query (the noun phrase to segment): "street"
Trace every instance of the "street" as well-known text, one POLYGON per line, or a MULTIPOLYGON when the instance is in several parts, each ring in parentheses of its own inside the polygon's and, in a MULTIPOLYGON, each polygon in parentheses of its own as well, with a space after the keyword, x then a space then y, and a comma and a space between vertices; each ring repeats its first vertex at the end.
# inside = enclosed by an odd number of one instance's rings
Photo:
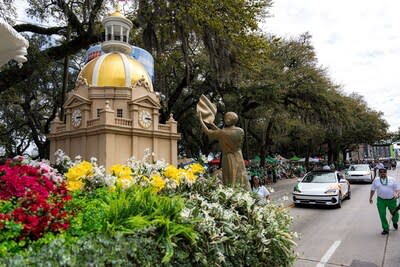
MULTIPOLYGON (((370 188, 370 184, 351 184, 352 198, 343 202, 342 208, 320 207, 293 207, 291 200, 291 192, 296 181, 295 179, 281 180, 272 186, 276 190, 272 194, 272 200, 277 203, 281 203, 289 208, 289 211, 293 218, 292 230, 298 233, 299 237, 296 241, 298 245, 296 249, 298 257, 294 267, 329 267, 340 266, 363 267, 400 267, 400 231, 395 231, 390 223, 390 235, 381 235, 381 227, 376 205, 376 194, 372 205, 368 203, 370 188)), ((388 175, 394 177, 399 182, 400 168, 392 171, 388 171, 388 175)), ((392 216, 388 214, 388 222, 392 216)))

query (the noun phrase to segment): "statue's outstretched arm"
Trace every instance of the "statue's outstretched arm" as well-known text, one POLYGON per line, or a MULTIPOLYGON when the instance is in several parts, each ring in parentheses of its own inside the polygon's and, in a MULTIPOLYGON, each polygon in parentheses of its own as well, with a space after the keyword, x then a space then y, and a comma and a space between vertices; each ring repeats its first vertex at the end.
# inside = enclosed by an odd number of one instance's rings
POLYGON ((198 114, 200 121, 203 131, 207 134, 209 134, 210 130, 209 128, 208 130, 208 128, 204 121, 203 121, 201 112, 198 112, 198 114))
POLYGON ((213 123, 212 123, 210 124, 209 124, 211 128, 215 130, 219 129, 220 128, 213 123))

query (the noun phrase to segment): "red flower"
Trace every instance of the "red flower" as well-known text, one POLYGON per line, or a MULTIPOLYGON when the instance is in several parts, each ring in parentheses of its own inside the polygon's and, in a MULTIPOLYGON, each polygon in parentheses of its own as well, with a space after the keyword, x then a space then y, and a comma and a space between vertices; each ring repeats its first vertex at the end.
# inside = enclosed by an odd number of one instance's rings
MULTIPOLYGON (((15 209, 8 214, 0 214, 0 231, 4 226, 4 221, 11 220, 23 224, 23 231, 18 239, 23 239, 27 238, 36 239, 40 238, 45 233, 50 231, 57 232, 67 230, 69 226, 69 219, 70 214, 65 210, 65 204, 72 199, 67 190, 64 183, 57 185, 47 176, 42 174, 49 172, 42 169, 22 164, 24 157, 16 158, 17 161, 7 160, 5 164, 0 166, 0 199, 8 201, 12 200, 16 200, 15 209)), ((57 172, 49 166, 43 166, 47 169, 55 173, 57 172)))
POLYGON ((54 217, 55 217, 59 214, 59 210, 57 208, 53 208, 51 211, 51 215, 54 217))

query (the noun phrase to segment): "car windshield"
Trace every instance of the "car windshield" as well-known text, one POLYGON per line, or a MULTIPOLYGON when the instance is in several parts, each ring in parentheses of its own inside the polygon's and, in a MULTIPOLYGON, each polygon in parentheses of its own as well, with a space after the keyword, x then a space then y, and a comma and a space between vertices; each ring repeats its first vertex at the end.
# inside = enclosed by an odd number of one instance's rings
POLYGON ((349 171, 368 171, 370 170, 368 165, 352 165, 351 167, 350 165, 349 171))
POLYGON ((337 181, 334 172, 328 172, 326 173, 323 172, 319 173, 310 173, 306 175, 302 181, 304 183, 334 183, 337 181))

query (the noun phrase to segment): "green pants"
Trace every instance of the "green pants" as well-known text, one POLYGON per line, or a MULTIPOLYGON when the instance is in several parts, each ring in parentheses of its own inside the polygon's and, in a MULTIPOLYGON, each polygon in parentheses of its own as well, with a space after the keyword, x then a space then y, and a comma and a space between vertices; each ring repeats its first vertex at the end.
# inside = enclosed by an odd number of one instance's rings
MULTIPOLYGON (((397 200, 395 199, 383 199, 378 197, 377 200, 377 206, 381 223, 383 230, 389 231, 389 227, 386 215, 386 210, 388 207, 389 211, 394 211, 397 206, 397 200)), ((399 218, 399 214, 397 211, 392 218, 392 223, 395 224, 398 222, 399 218)))

